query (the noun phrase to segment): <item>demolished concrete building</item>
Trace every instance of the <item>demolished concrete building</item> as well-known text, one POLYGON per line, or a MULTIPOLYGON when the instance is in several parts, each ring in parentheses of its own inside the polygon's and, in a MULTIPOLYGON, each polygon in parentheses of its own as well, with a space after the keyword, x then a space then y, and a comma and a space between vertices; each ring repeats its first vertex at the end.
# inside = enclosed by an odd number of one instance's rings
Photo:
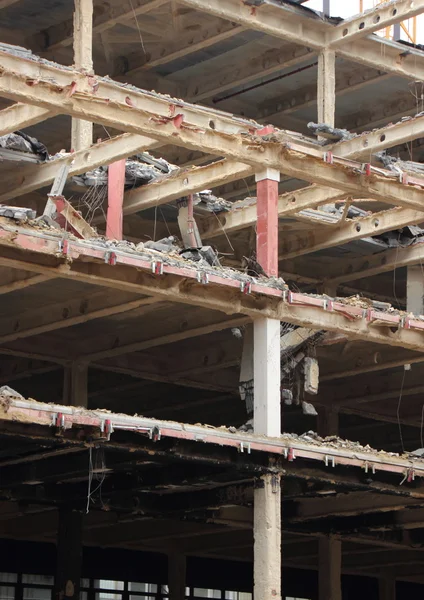
POLYGON ((390 0, 346 20, 329 15, 328 1, 319 12, 299 0, 135 0, 105 3, 94 0, 48 0, 35 8, 32 0, 0 0, 0 499, 0 600, 112 600, 220 598, 224 600, 347 600, 358 597, 386 600, 420 598, 424 589, 424 433, 423 372, 424 340, 424 195, 423 114, 424 50, 415 40, 392 39, 391 30, 424 12, 424 0, 390 0))

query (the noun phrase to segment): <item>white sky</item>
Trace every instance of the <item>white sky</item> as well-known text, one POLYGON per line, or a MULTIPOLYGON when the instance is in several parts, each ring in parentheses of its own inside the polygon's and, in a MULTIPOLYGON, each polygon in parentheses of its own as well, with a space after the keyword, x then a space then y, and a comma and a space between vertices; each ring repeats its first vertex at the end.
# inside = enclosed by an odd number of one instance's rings
MULTIPOLYGON (((359 0, 330 0, 331 16, 338 16, 344 18, 352 16, 359 13, 359 7, 360 3, 359 0)), ((424 13, 417 18, 417 42, 419 43, 424 44, 424 13)), ((322 11, 323 4, 323 0, 310 0, 304 5, 313 9, 322 11)), ((364 11, 371 8, 378 3, 377 0, 364 0, 364 11)), ((402 39, 408 39, 404 31, 402 29, 402 39)), ((412 31, 412 21, 409 25, 411 33, 412 31)), ((404 26, 408 27, 408 22, 406 22, 404 26)))

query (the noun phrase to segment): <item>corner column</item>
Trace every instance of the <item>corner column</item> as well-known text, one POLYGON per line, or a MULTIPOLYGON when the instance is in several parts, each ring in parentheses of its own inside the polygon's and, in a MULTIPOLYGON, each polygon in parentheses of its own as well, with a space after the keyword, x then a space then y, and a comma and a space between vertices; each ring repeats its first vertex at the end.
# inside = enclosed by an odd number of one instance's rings
POLYGON ((335 83, 335 53, 333 50, 325 49, 319 53, 318 62, 318 87, 317 91, 318 115, 318 122, 334 127, 335 123, 335 100, 336 96, 335 83))
POLYGON ((422 265, 412 265, 407 267, 407 311, 412 313, 415 315, 424 315, 424 271, 422 265))
MULTIPOLYGON (((77 70, 89 74, 93 73, 92 47, 93 31, 93 0, 75 0, 74 23, 74 65, 77 70)), ((71 149, 75 151, 90 147, 93 141, 93 123, 88 121, 72 118, 71 145, 71 149)))
POLYGON ((106 237, 111 239, 122 240, 123 236, 123 209, 125 178, 125 172, 126 160, 122 159, 108 166, 108 204, 106 224, 106 237))
POLYGON ((396 581, 394 577, 390 574, 383 574, 379 578, 379 600, 396 600, 396 581))
POLYGON ((82 407, 87 408, 88 404, 88 364, 75 361, 72 365, 64 368, 63 396, 62 401, 65 405, 82 407))
POLYGON ((342 600, 341 576, 342 550, 341 541, 330 535, 330 536, 319 539, 319 600, 342 600))
POLYGON ((186 555, 176 552, 168 555, 168 582, 169 600, 185 600, 186 574, 186 555))
MULTIPOLYGON (((254 600, 279 600, 281 596, 281 476, 277 474, 265 474, 256 483, 254 493, 254 600)), ((281 432, 280 363, 280 320, 257 317, 253 322, 254 332, 254 432, 268 436, 279 437, 281 432)), ((278 277, 278 183, 280 179, 280 173, 273 169, 267 169, 256 174, 257 190, 257 230, 256 237, 257 261, 268 276, 278 277)))
POLYGON ((79 600, 80 594, 80 585, 82 562, 82 527, 83 517, 82 513, 73 510, 69 507, 61 507, 59 510, 59 522, 57 540, 57 563, 54 590, 54 596, 55 600, 79 600))
POLYGON ((280 173, 274 169, 268 168, 256 174, 255 178, 257 185, 257 218, 256 241, 256 248, 257 260, 268 276, 273 276, 278 277, 278 183, 280 180, 280 173))

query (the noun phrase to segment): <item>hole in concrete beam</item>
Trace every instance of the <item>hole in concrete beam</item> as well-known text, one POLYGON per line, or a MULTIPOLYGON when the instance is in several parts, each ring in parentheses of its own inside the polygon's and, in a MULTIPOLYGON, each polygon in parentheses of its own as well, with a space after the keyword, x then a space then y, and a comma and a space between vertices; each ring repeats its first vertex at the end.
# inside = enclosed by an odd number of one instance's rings
POLYGON ((383 133, 380 137, 380 142, 384 142, 386 139, 386 135, 384 134, 383 133))
POLYGON ((359 29, 361 30, 364 29, 365 25, 365 22, 361 22, 359 25, 359 29))
POLYGON ((347 28, 343 30, 343 36, 346 36, 348 33, 348 29, 347 28))
POLYGON ((381 17, 378 15, 376 15, 373 20, 373 23, 376 24, 380 22, 381 17))
POLYGON ((361 230, 361 225, 358 223, 355 228, 357 232, 360 232, 361 230))
POLYGON ((394 10, 393 8, 392 15, 392 16, 396 16, 397 12, 397 11, 396 7, 394 10))

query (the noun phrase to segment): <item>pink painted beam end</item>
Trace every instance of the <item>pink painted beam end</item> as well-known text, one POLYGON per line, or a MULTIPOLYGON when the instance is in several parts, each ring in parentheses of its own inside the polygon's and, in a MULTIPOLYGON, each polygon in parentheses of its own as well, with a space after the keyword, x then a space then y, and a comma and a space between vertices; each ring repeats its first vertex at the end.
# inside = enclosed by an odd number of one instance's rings
POLYGON ((256 247, 257 261, 269 277, 273 276, 278 277, 278 185, 280 178, 280 173, 274 169, 267 169, 256 174, 257 190, 257 216, 256 247))
POLYGON ((108 203, 106 229, 106 237, 112 239, 123 240, 123 204, 124 196, 125 174, 125 168, 126 160, 122 159, 109 165, 108 170, 108 203))

